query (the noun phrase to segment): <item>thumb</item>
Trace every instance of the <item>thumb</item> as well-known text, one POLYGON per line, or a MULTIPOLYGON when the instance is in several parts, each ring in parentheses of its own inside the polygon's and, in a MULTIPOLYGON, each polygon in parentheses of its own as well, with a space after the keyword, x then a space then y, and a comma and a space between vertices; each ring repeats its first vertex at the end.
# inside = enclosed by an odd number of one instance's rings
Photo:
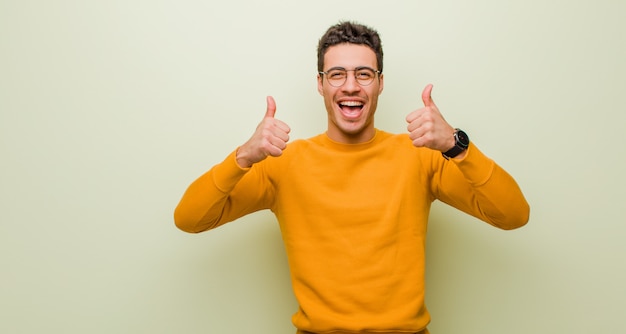
POLYGON ((267 96, 266 102, 267 100, 267 107, 265 117, 267 117, 274 118, 274 117, 276 110, 276 104, 272 96, 267 96))
POLYGON ((428 84, 424 89, 422 93, 422 98, 424 105, 424 106, 428 107, 433 106, 435 105, 431 95, 433 87, 433 85, 432 84, 428 84))

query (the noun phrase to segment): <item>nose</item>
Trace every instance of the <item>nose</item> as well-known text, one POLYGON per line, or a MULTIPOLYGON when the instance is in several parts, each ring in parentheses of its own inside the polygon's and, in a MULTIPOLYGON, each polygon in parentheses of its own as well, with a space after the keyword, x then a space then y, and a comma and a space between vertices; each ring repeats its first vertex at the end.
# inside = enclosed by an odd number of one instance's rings
POLYGON ((354 74, 349 72, 346 78, 346 82, 341 86, 341 89, 345 92, 353 92, 358 91, 361 89, 361 85, 358 83, 354 74))

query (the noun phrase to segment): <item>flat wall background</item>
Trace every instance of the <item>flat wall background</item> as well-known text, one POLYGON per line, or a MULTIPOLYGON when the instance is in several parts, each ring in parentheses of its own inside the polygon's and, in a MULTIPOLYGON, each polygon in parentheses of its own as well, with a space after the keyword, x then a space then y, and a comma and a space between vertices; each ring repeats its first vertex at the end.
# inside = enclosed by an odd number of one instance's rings
POLYGON ((626 3, 618 0, 406 1, 205 1, 189 0, 74 1, 0 0, 0 333, 294 333, 290 318, 296 309, 278 228, 271 213, 260 212, 206 234, 190 235, 174 229, 172 211, 188 184, 248 138, 265 112, 265 95, 273 95, 278 103, 277 116, 292 127, 292 138, 309 137, 325 130, 325 110, 316 89, 316 43, 327 27, 341 20, 356 20, 379 29, 385 48, 385 90, 378 104, 377 127, 394 132, 405 132, 405 115, 421 106, 420 92, 427 83, 434 83, 433 98, 449 122, 466 130, 477 145, 516 177, 532 206, 530 224, 517 231, 503 232, 442 205, 435 205, 429 227, 427 301, 433 317, 431 333, 618 333, 625 326, 626 186, 623 138, 626 121, 626 3))

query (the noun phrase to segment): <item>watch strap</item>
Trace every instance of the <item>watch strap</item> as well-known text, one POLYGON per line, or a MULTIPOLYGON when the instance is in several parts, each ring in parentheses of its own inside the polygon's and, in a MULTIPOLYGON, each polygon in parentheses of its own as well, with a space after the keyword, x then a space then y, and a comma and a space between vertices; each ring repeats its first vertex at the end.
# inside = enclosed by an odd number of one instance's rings
POLYGON ((468 148, 469 143, 469 139, 468 139, 466 134, 461 130, 457 128, 454 133, 455 145, 454 147, 453 147, 449 150, 445 152, 442 152, 443 157, 448 160, 448 159, 453 158, 457 156, 468 148), (461 141, 459 137, 459 132, 461 132, 463 137, 465 138, 466 142, 461 141))
POLYGON ((449 150, 445 152, 442 152, 443 157, 447 159, 453 158, 457 156, 465 150, 467 149, 460 146, 456 145, 454 147, 449 150))

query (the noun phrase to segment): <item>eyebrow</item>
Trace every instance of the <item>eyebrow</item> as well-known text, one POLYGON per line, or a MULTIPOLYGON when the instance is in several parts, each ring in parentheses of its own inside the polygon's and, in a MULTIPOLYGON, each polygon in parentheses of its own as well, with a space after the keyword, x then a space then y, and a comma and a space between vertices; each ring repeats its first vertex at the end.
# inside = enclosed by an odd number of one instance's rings
MULTIPOLYGON (((354 70, 358 70, 367 69, 374 71, 376 71, 376 70, 368 66, 358 66, 354 68, 354 70)), ((333 67, 325 71, 328 72, 334 70, 342 70, 346 71, 347 70, 346 68, 337 66, 338 67, 333 67)))

